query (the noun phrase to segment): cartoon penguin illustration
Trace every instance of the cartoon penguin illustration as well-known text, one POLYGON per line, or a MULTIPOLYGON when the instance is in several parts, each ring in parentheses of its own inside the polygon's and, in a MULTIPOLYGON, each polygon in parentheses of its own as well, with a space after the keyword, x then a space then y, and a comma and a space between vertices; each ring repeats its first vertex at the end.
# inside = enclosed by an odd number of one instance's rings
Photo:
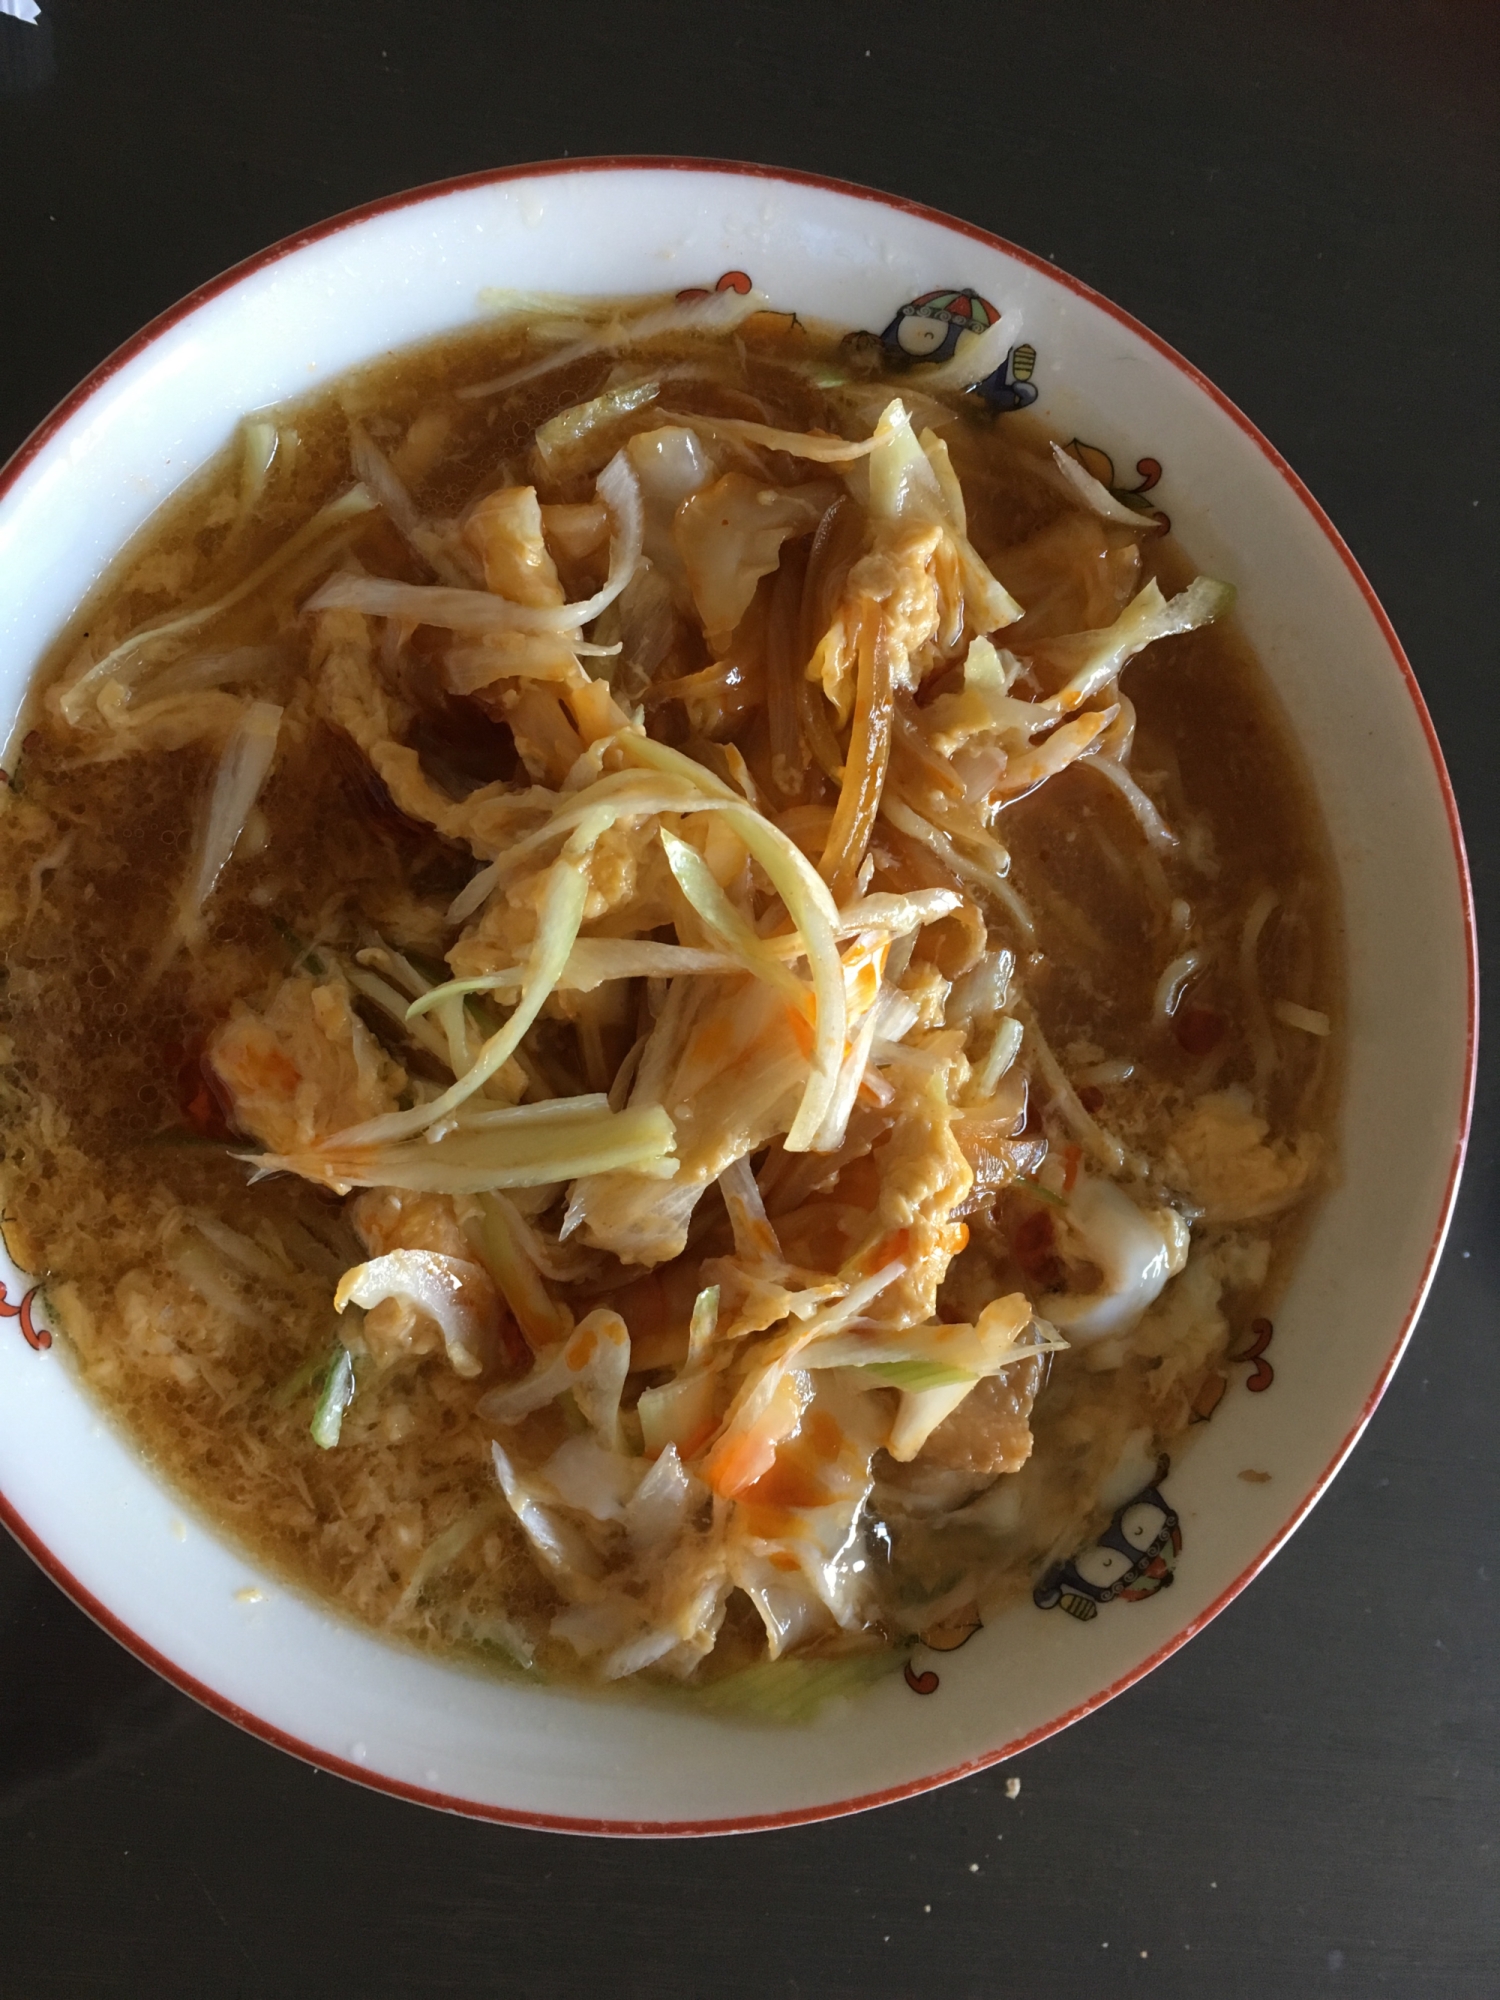
POLYGON ((983 398, 993 411, 1000 413, 1024 407, 1038 400, 1038 390, 1032 380, 1037 358, 1035 347, 1026 342, 1011 348, 1004 362, 990 375, 974 385, 973 393, 983 398))
POLYGON ((1097 1617, 1099 1606, 1118 1598, 1137 1602, 1172 1584, 1171 1560, 1182 1550, 1179 1518, 1158 1490, 1171 1463, 1164 1455, 1158 1463, 1154 1483, 1142 1489, 1122 1506, 1097 1541, 1048 1571, 1033 1592, 1034 1601, 1041 1609, 1059 1608, 1084 1621, 1097 1617))
MULTIPOLYGON (((970 289, 933 291, 903 304, 878 338, 888 354, 913 362, 942 363, 960 354, 965 342, 985 332, 999 320, 999 311, 991 302, 970 289)), ((1035 346, 1024 342, 1012 347, 999 367, 972 388, 995 414, 1021 408, 1037 400, 1038 391, 1032 380, 1037 358, 1035 346)))
POLYGON ((965 336, 983 333, 999 319, 999 310, 972 290, 937 290, 903 304, 879 338, 887 348, 914 361, 943 362, 956 355, 965 336))

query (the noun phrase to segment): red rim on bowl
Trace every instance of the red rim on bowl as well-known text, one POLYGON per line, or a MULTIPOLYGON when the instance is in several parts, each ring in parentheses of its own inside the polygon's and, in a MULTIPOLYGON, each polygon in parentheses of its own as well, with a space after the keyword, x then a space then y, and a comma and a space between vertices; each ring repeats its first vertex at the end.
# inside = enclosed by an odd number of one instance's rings
POLYGON ((1449 1172, 1429 1250, 1394 1343, 1356 1420, 1313 1485, 1265 1547, 1201 1613, 1114 1683, 1032 1731, 947 1769, 875 1792, 780 1813, 701 1820, 654 1821, 582 1818, 511 1809, 416 1786, 354 1764, 292 1736, 199 1681, 142 1639, 73 1576, 0 1492, 0 1520, 47 1574, 95 1623, 180 1691, 247 1732, 323 1770, 373 1789, 443 1810, 526 1828, 582 1834, 651 1837, 758 1831, 836 1818, 920 1794, 1011 1758, 1094 1711, 1144 1677, 1200 1631, 1253 1579, 1300 1524, 1337 1472, 1363 1431, 1400 1360, 1425 1301, 1448 1232, 1467 1144, 1476 1078, 1478 980, 1473 891, 1455 798, 1431 717, 1400 641, 1364 573, 1327 515, 1290 465, 1228 397, 1161 338, 1103 295, 1045 260, 986 230, 926 205, 827 176, 722 160, 649 156, 606 156, 489 170, 436 182, 361 205, 273 244, 194 290, 114 351, 43 421, 0 471, 0 501, 60 429, 112 377, 195 310, 287 256, 371 218, 466 190, 518 180, 629 170, 711 173, 816 188, 929 221, 1003 253, 1104 311, 1156 351, 1221 410, 1275 469, 1343 563, 1380 630, 1421 726, 1447 817, 1464 918, 1467 1016, 1464 1070, 1449 1172))

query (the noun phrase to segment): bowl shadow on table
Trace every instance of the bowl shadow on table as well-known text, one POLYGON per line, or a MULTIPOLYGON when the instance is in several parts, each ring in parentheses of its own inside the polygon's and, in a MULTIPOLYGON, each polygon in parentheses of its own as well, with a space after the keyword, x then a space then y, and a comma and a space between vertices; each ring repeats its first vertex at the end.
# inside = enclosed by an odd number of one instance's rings
POLYGON ((17 1546, 0 1533, 0 1685, 8 1697, 0 1707, 0 1819, 22 1809, 50 1790, 99 1766, 140 1751, 183 1728, 195 1715, 194 1705, 134 1659, 71 1604, 17 1546))

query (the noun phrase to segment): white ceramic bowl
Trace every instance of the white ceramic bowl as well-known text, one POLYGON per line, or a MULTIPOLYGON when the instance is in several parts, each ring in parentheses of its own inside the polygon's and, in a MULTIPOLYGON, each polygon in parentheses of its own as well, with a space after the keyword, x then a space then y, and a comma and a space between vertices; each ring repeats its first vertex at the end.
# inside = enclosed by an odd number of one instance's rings
POLYGON ((745 271, 779 306, 880 333, 904 303, 941 288, 981 294, 1035 351, 1033 409, 1055 432, 1100 446, 1130 486, 1162 468, 1154 491, 1198 566, 1239 585, 1239 614, 1305 745, 1341 873, 1349 952, 1348 1067, 1340 1183, 1321 1210, 1263 1358, 1246 1366, 1164 1484, 1182 1539, 1171 1590, 1108 1604, 1090 1622, 1023 1604, 944 1655, 920 1648, 903 1674, 801 1726, 778 1727, 494 1682, 387 1646, 264 1576, 156 1479, 77 1388, 26 1276, 0 1259, 0 1516, 66 1591, 137 1655, 219 1713, 330 1770, 438 1806, 535 1826, 636 1834, 782 1826, 899 1798, 1017 1752, 1127 1687, 1191 1636, 1255 1574, 1320 1494, 1367 1421, 1412 1328, 1443 1240, 1461 1161, 1473 1077, 1474 961, 1466 871, 1453 801, 1429 719, 1393 631, 1347 549, 1285 462, 1212 385, 1125 313, 1032 256, 932 210, 810 177, 708 162, 572 162, 473 177, 377 203, 268 250, 187 298, 103 364, 35 434, 0 477, 0 722, 9 722, 45 646, 128 535, 229 437, 244 410, 303 394, 356 362, 477 320, 486 286, 600 294, 674 291, 745 271))

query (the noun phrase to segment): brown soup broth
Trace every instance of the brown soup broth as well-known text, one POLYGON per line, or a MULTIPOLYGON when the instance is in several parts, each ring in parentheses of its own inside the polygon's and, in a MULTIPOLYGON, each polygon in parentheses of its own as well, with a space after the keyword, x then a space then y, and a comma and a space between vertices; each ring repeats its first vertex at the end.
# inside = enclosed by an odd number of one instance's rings
MULTIPOLYGON (((0 828, 3 1175, 7 1243, 22 1267, 41 1273, 81 1380, 159 1471, 215 1523, 286 1580, 393 1638, 576 1676, 576 1658, 544 1631, 556 1599, 498 1491, 473 1388, 437 1362, 376 1377, 355 1396, 335 1451, 308 1435, 317 1374, 337 1335, 332 1286, 363 1254, 337 1197, 284 1174, 251 1182, 201 1054, 236 996, 263 1007, 290 970, 380 934, 437 963, 451 937, 434 918, 473 872, 470 855, 400 815, 351 743, 304 708, 210 905, 207 947, 153 969, 218 763, 205 742, 94 761, 43 698, 87 646, 95 656, 143 622, 213 596, 268 556, 349 481, 348 423, 363 420, 426 515, 453 516, 490 488, 527 479, 527 444, 543 419, 599 391, 609 361, 590 357, 496 397, 458 395, 536 353, 526 328, 502 323, 383 360, 282 412, 279 458, 252 519, 239 516, 240 454, 228 450, 160 510, 93 593, 39 675, 0 828), (184 1215, 215 1219, 258 1247, 255 1269, 185 1249, 184 1215), (442 1536, 456 1552, 428 1574, 418 1566, 442 1536)), ((1039 938, 1017 954, 1046 1040, 1069 1073, 1131 1059, 1132 1072, 1086 1088, 1086 1101, 1129 1144, 1149 1148, 1197 1097, 1256 1082, 1256 1046, 1240 971, 1245 915, 1263 889, 1279 898, 1257 959, 1262 992, 1339 1015, 1341 967, 1334 873, 1301 758, 1263 675, 1234 629, 1212 626, 1152 645, 1124 675, 1138 718, 1132 769, 1193 857, 1147 855, 1126 801, 1080 764, 1004 810, 1000 826, 1039 938), (1153 993, 1172 949, 1172 899, 1189 897, 1208 958, 1166 1029, 1153 1016, 1153 993)), ((935 1601, 966 1564, 989 1575, 987 1605, 1024 1588, 1101 1524, 1100 1483, 1132 1438, 1174 1449, 1206 1381, 1271 1305, 1306 1217, 1305 1203, 1252 1228, 1271 1248, 1260 1282, 1226 1286, 1187 1362, 1136 1351, 1109 1368, 1086 1348, 1053 1357, 1034 1415, 1025 1522, 928 1532, 900 1474, 887 1489, 892 1598, 935 1601)), ((1006 552, 1032 545, 1068 512, 1034 424, 960 415, 947 437, 969 501, 972 543, 1025 604, 1006 552)), ((293 706, 308 654, 299 602, 331 565, 325 546, 316 571, 295 567, 220 619, 192 654, 244 655, 220 684, 293 706)), ((427 691, 411 738, 430 774, 455 792, 518 768, 509 732, 466 701, 427 691)), ((1332 1041, 1275 1027, 1276 1065, 1261 1096, 1273 1139, 1329 1133, 1337 1078, 1332 1041)), ((1023 1191, 1006 1189, 979 1215, 944 1290, 944 1312, 1037 1275, 1015 1265, 1023 1191)), ((743 385, 789 427, 831 426, 818 388, 746 341, 743 385)), ((343 530, 343 548, 373 571, 420 581, 421 567, 378 513, 343 530)), ((760 1629, 736 1600, 706 1677, 759 1657, 760 1629)), ((687 378, 672 385, 673 408, 741 415, 732 390, 687 378)), ((1193 573, 1173 541, 1146 539, 1142 563, 1169 594, 1193 573)), ((1066 603, 1037 606, 1030 628, 1062 633, 1109 621, 1066 603)), ((657 342, 652 361, 691 363, 697 337, 657 342)), ((768 755, 759 720, 739 739, 753 771, 768 755)), ((802 353, 839 357, 838 336, 813 330, 802 353)), ((544 496, 584 500, 587 483, 544 496)))

